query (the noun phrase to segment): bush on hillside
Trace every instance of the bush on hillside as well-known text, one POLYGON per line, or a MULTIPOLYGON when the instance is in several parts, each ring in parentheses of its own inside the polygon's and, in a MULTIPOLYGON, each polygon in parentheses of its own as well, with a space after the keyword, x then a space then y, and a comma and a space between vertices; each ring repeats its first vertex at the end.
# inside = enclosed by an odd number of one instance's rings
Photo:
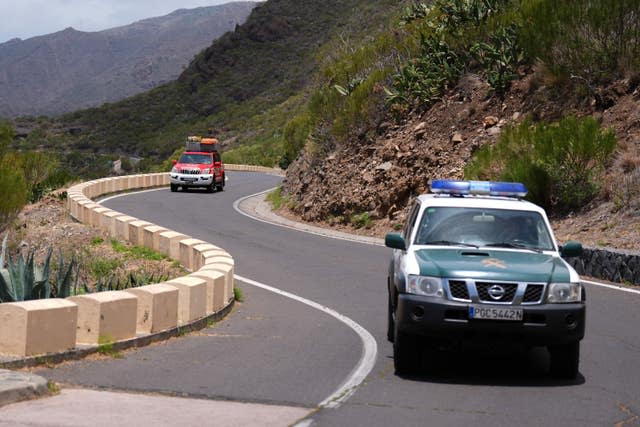
POLYGON ((593 84, 604 78, 637 72, 640 60, 640 0, 582 0, 572 1, 538 0, 522 2, 521 11, 522 20, 527 23, 520 30, 521 44, 531 60, 541 60, 556 76, 578 76, 593 84))
POLYGON ((471 179, 516 181, 525 183, 529 190, 528 199, 556 213, 563 213, 581 208, 594 198, 599 189, 599 179, 616 146, 614 131, 602 129, 597 121, 590 117, 581 119, 574 117, 566 117, 556 124, 548 124, 542 123, 534 125, 528 120, 516 126, 507 128, 496 144, 492 146, 488 145, 479 150, 465 170, 465 176, 471 179))

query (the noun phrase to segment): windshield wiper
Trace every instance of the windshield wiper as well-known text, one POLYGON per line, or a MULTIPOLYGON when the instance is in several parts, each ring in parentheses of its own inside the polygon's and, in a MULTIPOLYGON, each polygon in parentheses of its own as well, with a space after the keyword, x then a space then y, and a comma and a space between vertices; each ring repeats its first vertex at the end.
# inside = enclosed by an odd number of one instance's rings
POLYGON ((440 245, 455 246, 459 246, 472 247, 477 249, 479 246, 472 244, 459 242, 444 240, 437 240, 439 241, 435 241, 423 242, 419 244, 430 245, 440 245))
POLYGON ((513 243, 507 242, 497 242, 495 243, 491 243, 483 245, 483 246, 488 247, 496 247, 509 248, 529 250, 538 253, 542 253, 542 249, 536 248, 522 244, 513 243))

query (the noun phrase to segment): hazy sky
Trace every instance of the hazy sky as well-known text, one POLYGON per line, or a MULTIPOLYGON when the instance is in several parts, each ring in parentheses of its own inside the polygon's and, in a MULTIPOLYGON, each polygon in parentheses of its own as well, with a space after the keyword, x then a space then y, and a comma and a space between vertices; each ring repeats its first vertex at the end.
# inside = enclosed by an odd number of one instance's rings
POLYGON ((165 15, 177 9, 184 8, 191 8, 228 3, 234 0, 0 0, 0 43, 16 37, 23 39, 55 32, 71 27, 81 31, 98 31, 118 26, 129 24, 141 19, 165 15))

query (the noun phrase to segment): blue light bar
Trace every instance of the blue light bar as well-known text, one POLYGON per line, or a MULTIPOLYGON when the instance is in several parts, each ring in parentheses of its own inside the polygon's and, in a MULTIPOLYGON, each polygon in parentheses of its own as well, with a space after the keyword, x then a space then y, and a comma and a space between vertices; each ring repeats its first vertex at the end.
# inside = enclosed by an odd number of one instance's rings
POLYGON ((485 195, 524 198, 528 192, 523 183, 509 182, 470 181, 440 180, 433 180, 430 186, 431 192, 437 194, 470 195, 485 195))

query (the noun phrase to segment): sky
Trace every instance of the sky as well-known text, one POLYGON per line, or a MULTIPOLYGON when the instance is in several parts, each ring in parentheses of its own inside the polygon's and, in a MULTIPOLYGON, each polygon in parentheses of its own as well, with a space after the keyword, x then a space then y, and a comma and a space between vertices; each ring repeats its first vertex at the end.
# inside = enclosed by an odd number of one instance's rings
POLYGON ((71 27, 80 31, 97 31, 129 24, 142 19, 165 15, 177 9, 216 5, 230 2, 234 0, 0 0, 0 43, 17 37, 23 39, 55 32, 71 27))

